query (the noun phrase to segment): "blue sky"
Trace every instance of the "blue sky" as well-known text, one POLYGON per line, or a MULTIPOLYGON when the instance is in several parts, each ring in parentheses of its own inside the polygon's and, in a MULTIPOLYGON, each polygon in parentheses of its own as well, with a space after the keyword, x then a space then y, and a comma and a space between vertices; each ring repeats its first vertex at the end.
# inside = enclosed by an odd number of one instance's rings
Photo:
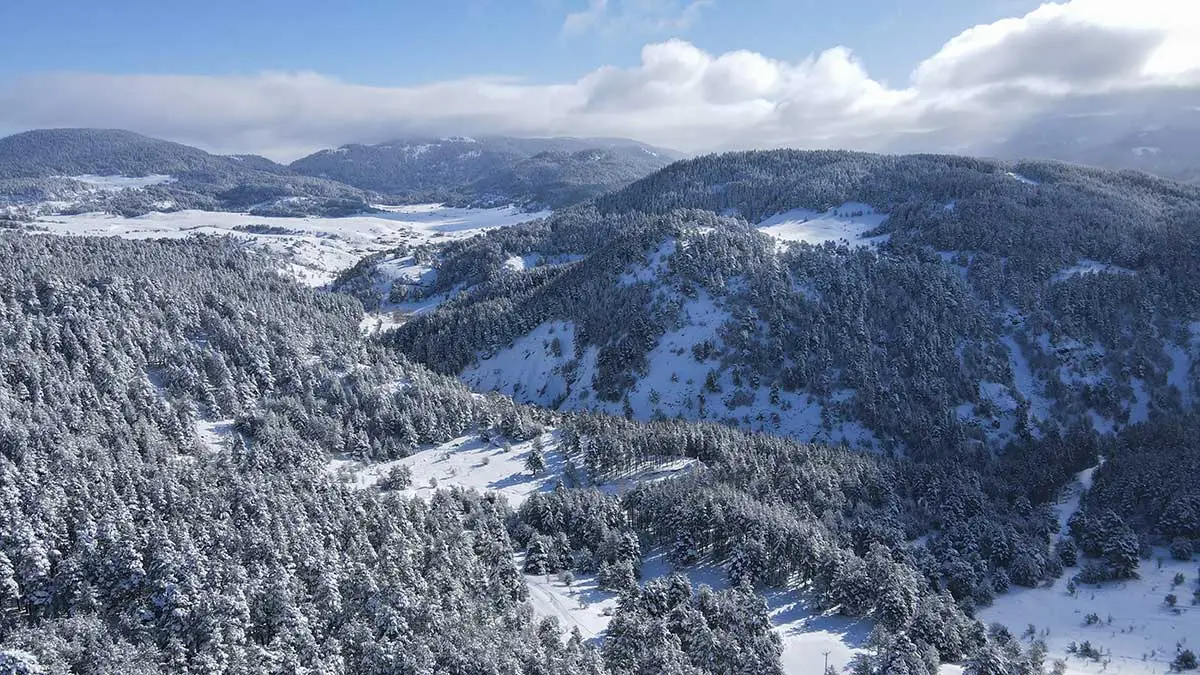
POLYGON ((1068 111, 1102 113, 1095 102, 1143 105, 1159 93, 1184 91, 1200 100, 1200 0, 553 0, 0 0, 0 135, 40 127, 104 127, 128 129, 221 152, 254 152, 285 160, 324 147, 429 135, 620 136, 690 152, 772 147, 966 151, 1000 140, 1039 118, 1068 111))
POLYGON ((690 24, 654 26, 656 18, 679 16, 688 3, 654 0, 609 3, 608 14, 640 16, 611 30, 600 28, 567 35, 562 31, 566 15, 587 9, 588 0, 286 0, 204 0, 196 2, 153 0, 3 0, 0 4, 0 25, 6 26, 0 77, 52 71, 80 71, 114 73, 228 74, 267 71, 314 71, 349 82, 376 85, 405 85, 478 75, 508 75, 539 83, 577 77, 601 65, 632 66, 643 43, 677 35, 712 53, 748 48, 776 59, 795 60, 836 45, 850 45, 875 77, 902 86, 917 63, 966 27, 1026 12, 1040 4, 1035 0, 721 0, 700 3, 690 24))

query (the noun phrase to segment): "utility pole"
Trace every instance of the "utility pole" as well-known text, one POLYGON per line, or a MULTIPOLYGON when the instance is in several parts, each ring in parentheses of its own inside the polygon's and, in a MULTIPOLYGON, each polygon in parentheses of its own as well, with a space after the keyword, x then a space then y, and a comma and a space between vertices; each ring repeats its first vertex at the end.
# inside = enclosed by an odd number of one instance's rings
POLYGON ((832 652, 828 651, 823 652, 824 660, 824 667, 822 675, 826 675, 829 669, 828 656, 832 652))

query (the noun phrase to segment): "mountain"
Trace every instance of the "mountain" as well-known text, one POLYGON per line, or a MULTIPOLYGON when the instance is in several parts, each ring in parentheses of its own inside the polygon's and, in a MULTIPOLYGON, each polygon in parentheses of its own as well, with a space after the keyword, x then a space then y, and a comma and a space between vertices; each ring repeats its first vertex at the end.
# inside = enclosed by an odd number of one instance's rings
POLYGON ((73 210, 110 210, 134 215, 152 210, 197 208, 207 210, 258 210, 264 213, 332 215, 362 211, 368 203, 367 192, 330 181, 301 175, 260 156, 217 156, 196 148, 120 130, 92 129, 50 129, 25 132, 0 139, 0 197, 16 203, 33 203, 51 200, 69 203, 73 210))
POLYGON ((1148 96, 1144 95, 1132 101, 1121 98, 1096 100, 1076 104, 1070 109, 1039 117, 1024 125, 1002 143, 980 149, 983 153, 1006 158, 1045 158, 1116 169, 1134 169, 1181 181, 1194 183, 1200 180, 1200 97, 1184 91, 1148 96))
POLYGON ((341 288, 389 309, 424 308, 383 339, 436 371, 459 375, 478 389, 502 391, 524 401, 567 410, 599 410, 646 420, 678 417, 726 422, 743 428, 925 457, 967 454, 1085 426, 1104 433, 1164 414, 1190 409, 1196 398, 1194 365, 1200 357, 1200 189, 1148 176, 1042 162, 1007 163, 948 156, 885 156, 840 152, 770 151, 711 156, 679 162, 628 187, 531 225, 498 231, 399 260, 378 259, 342 279, 341 288), (376 269, 422 268, 421 284, 389 283, 376 269))
POLYGON ((1096 672, 1108 658, 1128 673, 1189 669, 1200 614, 1186 611, 1200 529, 1195 371, 1197 189, 1150 177, 1052 164, 782 151, 706 157, 677 164, 619 191, 534 222, 443 245, 431 238, 369 257, 325 293, 278 274, 278 258, 226 236, 146 240, 146 230, 117 228, 101 238, 5 229, 0 237, 0 630, 0 672, 25 673, 525 673, 605 675, 823 672, 932 673, 953 662, 969 672, 1096 672), (405 315, 400 328, 380 335, 361 329, 364 305, 405 315), (432 371, 410 355, 472 384, 558 407, 533 406, 432 371), (824 441, 843 439, 880 452, 860 452, 824 441))
POLYGON ((290 168, 301 174, 334 180, 404 200, 474 203, 517 202, 554 208, 579 201, 625 185, 677 159, 679 154, 628 140, 606 139, 486 137, 482 138, 450 137, 437 139, 406 139, 371 145, 348 145, 315 153, 292 163, 290 168))

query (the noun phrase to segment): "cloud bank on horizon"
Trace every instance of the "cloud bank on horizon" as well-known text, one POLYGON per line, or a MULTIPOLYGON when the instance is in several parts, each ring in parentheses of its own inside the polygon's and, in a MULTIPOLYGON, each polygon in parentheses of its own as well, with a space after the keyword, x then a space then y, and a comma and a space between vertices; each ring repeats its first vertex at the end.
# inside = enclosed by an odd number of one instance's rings
MULTIPOLYGON (((1027 14, 964 30, 917 66, 906 86, 897 89, 874 79, 849 48, 837 46, 796 62, 778 61, 748 49, 712 55, 679 38, 644 46, 640 64, 631 68, 601 67, 571 82, 536 84, 505 78, 463 79, 410 87, 375 87, 352 84, 312 73, 266 73, 254 75, 128 75, 61 73, 26 76, 0 85, 0 129, 78 126, 123 128, 224 152, 252 152, 287 160, 316 149, 352 142, 376 142, 409 135, 485 134, 623 136, 688 152, 765 147, 950 150, 977 146, 981 139, 998 137, 1030 118, 1093 97, 1145 97, 1167 92, 1200 92, 1200 4, 1168 0, 1071 0, 1046 4, 1027 14)), ((593 1, 586 15, 569 16, 563 32, 602 30, 607 22, 623 20, 602 1, 593 1)), ((689 14, 677 14, 661 20, 690 21, 689 14)), ((705 2, 686 4, 694 14, 705 2)))

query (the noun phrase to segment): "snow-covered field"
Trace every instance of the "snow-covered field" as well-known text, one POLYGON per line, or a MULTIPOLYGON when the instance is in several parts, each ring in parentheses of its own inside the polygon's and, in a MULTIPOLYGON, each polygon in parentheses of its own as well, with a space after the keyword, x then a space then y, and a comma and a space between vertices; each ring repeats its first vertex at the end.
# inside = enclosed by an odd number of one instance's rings
POLYGON ((528 213, 514 207, 483 209, 465 209, 429 204, 383 208, 384 213, 338 218, 295 218, 255 216, 243 213, 198 211, 156 212, 132 218, 100 213, 41 217, 33 224, 34 228, 51 234, 75 236, 115 236, 133 239, 178 238, 198 235, 233 236, 281 257, 298 280, 314 286, 324 285, 367 255, 405 244, 412 245, 468 237, 487 229, 516 224, 545 216, 545 213, 528 213))
POLYGON ((411 496, 427 497, 439 488, 457 487, 501 494, 515 507, 536 492, 552 490, 563 472, 564 464, 558 450, 557 438, 552 432, 541 436, 544 448, 545 471, 535 477, 525 469, 525 463, 533 447, 533 440, 506 446, 484 442, 474 435, 461 437, 415 453, 399 460, 370 464, 346 457, 336 457, 326 466, 329 472, 353 487, 366 489, 386 478, 393 468, 403 465, 410 468, 412 479, 411 487, 401 492, 411 496))
POLYGON ((880 226, 888 217, 884 214, 878 213, 869 205, 858 203, 846 203, 823 213, 802 209, 791 210, 771 217, 756 226, 759 230, 784 242, 803 242, 815 245, 831 241, 844 241, 854 246, 876 245, 887 239, 886 235, 864 238, 864 234, 880 226))
MULTIPOLYGON (((1038 637, 1046 642, 1050 659, 1065 659, 1070 674, 1118 673, 1128 675, 1168 673, 1178 645, 1195 650, 1200 649, 1200 606, 1191 605, 1192 593, 1200 588, 1196 563, 1173 561, 1166 552, 1159 550, 1152 559, 1142 561, 1138 569, 1139 579, 1096 586, 1079 584, 1074 594, 1067 592, 1068 583, 1079 568, 1070 568, 1050 586, 1036 589, 1016 589, 997 597, 993 604, 980 610, 977 617, 984 622, 1005 624, 1015 635, 1022 635, 1030 625, 1038 637), (1105 656, 1095 661, 1068 654, 1068 645, 1089 642, 1105 656), (1168 593, 1178 596, 1178 605, 1173 609, 1164 602, 1168 593), (1087 626, 1086 617, 1094 613, 1100 621, 1087 626), (1175 577, 1183 574, 1184 582, 1176 586, 1175 577)), ((1056 507, 1061 529, 1065 533, 1067 520, 1078 510, 1081 495, 1090 487, 1096 466, 1079 473, 1056 507)))

